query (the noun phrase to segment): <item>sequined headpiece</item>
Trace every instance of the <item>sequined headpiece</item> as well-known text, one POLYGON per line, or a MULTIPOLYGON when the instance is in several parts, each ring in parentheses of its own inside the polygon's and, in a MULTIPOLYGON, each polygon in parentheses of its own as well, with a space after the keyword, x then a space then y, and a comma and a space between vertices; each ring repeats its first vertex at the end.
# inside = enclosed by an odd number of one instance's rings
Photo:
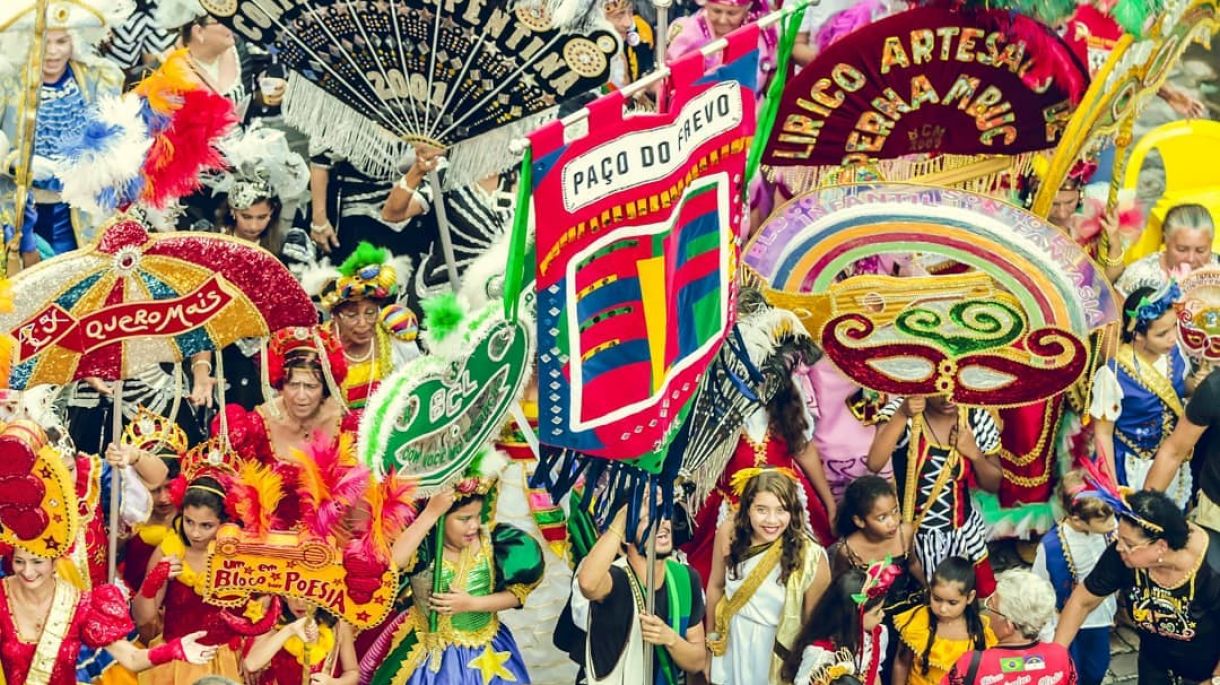
POLYGON ((605 0, 603 3, 603 8, 606 13, 618 12, 632 8, 632 4, 631 0, 605 0))
POLYGON ((209 476, 218 480, 235 475, 243 462, 243 458, 218 435, 190 449, 181 457, 181 475, 187 483, 203 476, 209 476))
POLYGON ((246 210, 261 200, 275 196, 270 184, 259 178, 241 179, 236 181, 228 196, 229 206, 236 210, 246 210))
POLYGON ((473 461, 464 473, 462 479, 456 482, 453 487, 456 502, 473 497, 485 497, 492 494, 498 482, 500 473, 506 464, 504 456, 497 450, 488 448, 473 461))
POLYGON ((1162 316, 1181 299, 1181 289, 1176 281, 1170 280, 1150 295, 1142 297, 1134 309, 1126 309, 1125 314, 1127 319, 1126 328, 1128 333, 1133 332, 1137 325, 1154 321, 1162 316))
POLYGON ((315 353, 318 357, 326 381, 330 387, 332 396, 342 399, 339 389, 347 374, 347 368, 341 344, 337 336, 322 327, 293 327, 279 330, 272 337, 268 347, 267 363, 269 383, 274 387, 279 387, 284 379, 284 366, 287 356, 295 351, 306 350, 315 353))
POLYGON ((134 418, 127 426, 120 439, 120 444, 152 453, 158 456, 170 456, 179 457, 188 450, 188 440, 184 430, 174 422, 150 411, 141 406, 134 418))

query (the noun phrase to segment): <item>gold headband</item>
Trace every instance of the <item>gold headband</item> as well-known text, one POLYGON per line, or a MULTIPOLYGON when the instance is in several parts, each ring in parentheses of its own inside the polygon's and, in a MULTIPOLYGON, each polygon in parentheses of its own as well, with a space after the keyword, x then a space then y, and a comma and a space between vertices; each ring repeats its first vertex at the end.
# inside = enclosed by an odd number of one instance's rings
POLYGON ((226 495, 224 492, 212 487, 203 485, 196 485, 192 484, 187 487, 188 490, 194 489, 195 490, 199 490, 211 493, 217 495, 223 500, 225 499, 226 495))
POLYGON ((747 483, 752 479, 766 472, 772 472, 784 475, 795 483, 799 485, 800 481, 796 473, 788 467, 749 467, 741 470, 734 474, 730 482, 730 488, 739 499, 742 495, 747 483))

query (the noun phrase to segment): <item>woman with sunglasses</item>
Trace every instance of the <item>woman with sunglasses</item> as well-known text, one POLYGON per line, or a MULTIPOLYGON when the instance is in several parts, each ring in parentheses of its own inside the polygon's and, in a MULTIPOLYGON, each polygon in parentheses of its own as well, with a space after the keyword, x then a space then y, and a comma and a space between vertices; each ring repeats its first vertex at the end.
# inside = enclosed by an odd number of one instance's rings
POLYGON ((1141 685, 1159 685, 1174 682, 1220 684, 1220 534, 1187 521, 1178 505, 1163 493, 1146 491, 1132 494, 1126 501, 1115 497, 1115 508, 1120 512, 1117 537, 1082 584, 1078 585, 1063 608, 1054 640, 1065 647, 1070 644, 1088 613, 1115 591, 1125 596, 1124 606, 1139 633, 1139 680, 1141 685))

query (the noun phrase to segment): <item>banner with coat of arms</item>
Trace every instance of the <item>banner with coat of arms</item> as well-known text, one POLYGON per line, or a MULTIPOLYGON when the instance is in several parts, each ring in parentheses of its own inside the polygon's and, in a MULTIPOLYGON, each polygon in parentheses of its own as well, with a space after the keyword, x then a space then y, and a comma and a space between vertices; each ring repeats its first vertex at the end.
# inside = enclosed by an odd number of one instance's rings
POLYGON ((757 26, 731 33, 722 65, 709 71, 701 54, 694 53, 671 64, 672 102, 667 113, 624 116, 624 96, 616 91, 588 105, 588 122, 566 125, 557 121, 530 134, 537 261, 540 440, 549 445, 607 459, 633 459, 661 452, 671 441, 700 380, 733 322, 736 260, 735 241, 744 228, 743 176, 756 121, 754 88, 757 71, 757 26))

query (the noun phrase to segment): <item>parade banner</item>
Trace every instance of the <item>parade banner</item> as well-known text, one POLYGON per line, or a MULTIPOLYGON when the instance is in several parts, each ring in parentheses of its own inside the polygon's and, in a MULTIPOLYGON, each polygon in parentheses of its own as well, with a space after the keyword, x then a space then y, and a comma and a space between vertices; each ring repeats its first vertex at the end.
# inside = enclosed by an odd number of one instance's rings
POLYGON ((611 60, 616 58, 620 44, 609 26, 600 21, 601 5, 570 13, 572 26, 556 25, 543 3, 511 3, 480 0, 406 0, 355 3, 341 0, 201 0, 205 9, 249 43, 266 49, 291 71, 284 109, 286 120, 309 134, 314 143, 333 151, 370 174, 393 173, 403 154, 418 142, 445 149, 450 165, 447 174, 475 180, 503 168, 495 165, 508 156, 507 141, 537 126, 543 114, 565 100, 597 88, 609 81, 611 60), (495 140, 471 146, 462 143, 497 130, 495 140))
POLYGON ((1214 363, 1220 360, 1220 267, 1211 266, 1193 271, 1181 279, 1182 303, 1178 311, 1180 340, 1188 355, 1195 359, 1214 363))
POLYGON ((368 402, 361 422, 357 452, 359 460, 380 477, 392 472, 413 480, 420 495, 425 497, 457 479, 493 434, 501 428, 512 403, 518 399, 530 374, 532 351, 530 333, 523 322, 508 322, 501 317, 503 306, 497 302, 470 316, 465 330, 450 334, 465 337, 455 352, 438 351, 409 362, 381 383, 368 402))
POLYGON ((1072 102, 1060 79, 1047 80, 1033 88, 1025 80, 1034 59, 1053 61, 1074 70, 1087 83, 1087 73, 1066 43, 1048 34, 1035 56, 1029 46, 982 22, 984 15, 924 7, 891 16, 859 29, 829 47, 787 83, 763 163, 776 166, 858 165, 915 154, 1010 155, 1055 147, 1072 114, 1072 102))
POLYGON ((735 277, 734 241, 746 213, 741 185, 754 124, 758 28, 752 25, 730 35, 723 66, 705 74, 704 57, 696 52, 671 64, 673 93, 669 113, 623 116, 623 94, 614 92, 588 105, 587 127, 555 122, 531 134, 536 227, 540 409, 540 441, 550 445, 610 459, 632 459, 662 451, 672 438, 681 416, 732 323, 735 277))
POLYGON ((311 537, 299 532, 275 532, 249 540, 237 524, 224 524, 218 533, 208 560, 205 582, 205 596, 210 604, 226 607, 244 607, 251 595, 269 594, 308 601, 358 628, 371 628, 381 623, 391 609, 398 587, 397 574, 388 568, 381 573, 379 588, 372 592, 354 592, 346 583, 348 573, 337 545, 333 541, 311 537))
POLYGON ((744 262, 772 286, 765 295, 774 305, 796 312, 830 360, 864 388, 899 395, 947 394, 960 404, 983 406, 1019 406, 1054 396, 1079 381, 1089 364, 1090 334, 1118 324, 1121 318, 1115 293, 1095 262, 1066 233, 1032 214, 994 198, 958 190, 899 184, 865 184, 831 187, 797 197, 774 213, 747 247, 744 262), (961 274, 899 278, 881 275, 841 276, 860 260, 913 253, 937 256, 970 268, 961 274))

